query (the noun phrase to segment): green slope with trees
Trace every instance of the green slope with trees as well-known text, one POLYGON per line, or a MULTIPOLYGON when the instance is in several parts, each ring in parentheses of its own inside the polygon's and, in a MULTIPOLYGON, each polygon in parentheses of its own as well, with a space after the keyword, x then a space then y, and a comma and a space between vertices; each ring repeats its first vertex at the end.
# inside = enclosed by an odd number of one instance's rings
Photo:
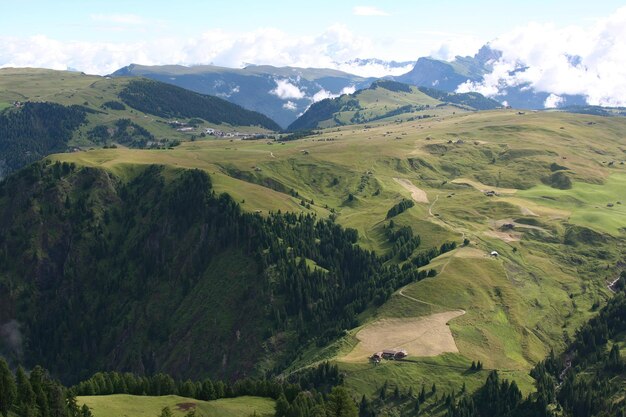
POLYGON ((8 353, 14 361, 32 365, 40 362, 65 381, 75 381, 101 369, 128 370, 144 374, 163 370, 177 377, 196 377, 210 371, 222 376, 235 377, 283 368, 309 343, 324 345, 358 323, 358 314, 373 305, 381 305, 396 288, 426 277, 428 272, 384 264, 384 259, 355 245, 358 233, 310 215, 274 214, 267 217, 242 212, 238 204, 225 194, 217 195, 207 174, 196 170, 173 170, 153 165, 140 170, 126 183, 101 169, 79 168, 69 163, 36 163, 0 184, 0 282, 4 306, 0 322, 17 320, 27 343, 8 353), (311 268, 306 260, 312 261, 319 267, 311 268))
POLYGON ((451 114, 458 111, 486 110, 500 108, 500 104, 477 93, 448 93, 430 88, 419 88, 391 80, 380 80, 375 82, 368 88, 359 90, 352 94, 345 94, 336 98, 325 99, 313 104, 295 121, 287 129, 291 131, 298 131, 346 125, 371 123, 381 121, 416 120, 438 116, 451 114))
POLYGON ((176 146, 181 142, 203 137, 207 128, 215 128, 225 132, 257 133, 261 134, 281 130, 277 124, 262 114, 248 110, 219 98, 196 93, 156 81, 136 78, 115 78, 95 76, 72 72, 37 69, 7 69, 0 69, 0 179, 22 167, 52 153, 96 147, 169 148, 176 146))

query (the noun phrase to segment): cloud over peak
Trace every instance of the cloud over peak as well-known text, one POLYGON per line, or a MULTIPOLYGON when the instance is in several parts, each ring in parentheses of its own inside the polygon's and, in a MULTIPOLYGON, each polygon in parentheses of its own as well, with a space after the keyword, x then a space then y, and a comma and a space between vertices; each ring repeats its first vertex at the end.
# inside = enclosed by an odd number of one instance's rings
POLYGON ((562 95, 583 95, 589 104, 607 106, 626 106, 626 7, 623 7, 607 18, 596 21, 588 27, 572 26, 560 28, 550 24, 531 23, 526 26, 514 29, 491 42, 491 47, 502 52, 501 58, 494 62, 492 72, 486 75, 482 81, 477 83, 468 82, 459 86, 459 91, 477 91, 489 96, 503 94, 509 87, 525 87, 550 94, 545 103, 547 107, 555 107, 563 103, 562 95))

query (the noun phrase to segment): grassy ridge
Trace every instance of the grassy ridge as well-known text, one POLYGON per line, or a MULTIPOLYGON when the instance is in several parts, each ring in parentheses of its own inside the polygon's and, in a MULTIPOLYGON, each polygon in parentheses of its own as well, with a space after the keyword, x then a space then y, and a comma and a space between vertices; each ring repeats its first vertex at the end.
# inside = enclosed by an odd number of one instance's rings
POLYGON ((257 397, 242 397, 216 400, 212 401, 204 401, 172 395, 155 397, 137 396, 121 394, 104 396, 89 396, 77 397, 77 402, 81 407, 83 403, 89 407, 95 417, 153 417, 159 415, 163 407, 169 407, 174 416, 183 416, 188 412, 195 409, 197 415, 208 417, 247 417, 255 413, 260 417, 266 417, 274 415, 274 401, 270 399, 257 397))
POLYGON ((266 117, 215 97, 205 96, 162 83, 138 79, 101 77, 74 72, 37 69, 20 69, 6 68, 0 70, 0 109, 3 113, 0 122, 3 140, 0 144, 0 178, 52 152, 60 152, 77 147, 86 148, 115 145, 127 147, 169 147, 203 134, 206 128, 216 128, 224 132, 265 133, 272 129, 278 130, 279 126, 266 117), (50 108, 43 119, 29 110, 36 106, 50 108), (194 126, 184 130, 178 129, 179 125, 169 123, 173 118, 182 123, 193 121, 194 126), (66 114, 63 120, 57 121, 54 116, 62 113, 53 106, 63 108, 66 114), (73 113, 80 112, 80 123, 71 123, 73 113), (124 96, 135 108, 123 105, 120 95, 124 96), (54 136, 54 146, 47 146, 51 140, 45 135, 54 136), (150 100, 146 99, 145 93, 149 93, 150 100))

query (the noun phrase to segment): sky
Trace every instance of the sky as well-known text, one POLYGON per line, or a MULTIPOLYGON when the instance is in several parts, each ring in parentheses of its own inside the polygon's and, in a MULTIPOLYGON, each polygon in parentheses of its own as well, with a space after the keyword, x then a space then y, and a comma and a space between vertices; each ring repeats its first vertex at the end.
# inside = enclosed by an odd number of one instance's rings
MULTIPOLYGON (((478 90, 489 95, 503 83, 535 82, 543 88, 557 77, 542 77, 537 73, 569 71, 576 66, 554 61, 554 56, 580 56, 579 64, 584 66, 586 60, 596 66, 595 70, 560 83, 554 91, 556 95, 584 89, 575 86, 581 82, 594 82, 593 77, 621 77, 618 84, 626 82, 621 54, 626 54, 622 27, 626 27, 626 4, 622 1, 529 0, 510 2, 487 0, 459 1, 446 0, 432 1, 335 1, 324 0, 312 2, 276 1, 210 1, 62 0, 0 0, 0 67, 43 67, 57 69, 75 69, 94 74, 107 74, 131 63, 151 65, 162 64, 211 64, 230 67, 242 67, 248 64, 269 64, 278 66, 329 67, 369 76, 397 75, 410 70, 410 65, 394 68, 383 65, 358 65, 351 61, 357 58, 376 58, 384 60, 413 61, 423 55, 451 61, 455 55, 472 55, 488 41, 506 52, 497 73, 478 84, 464 85, 464 89, 478 90), (550 68, 537 68, 525 78, 511 79, 507 72, 523 61, 531 61, 536 68, 539 59, 550 61, 550 68)), ((593 100, 597 102, 616 102, 612 98, 606 99, 605 85, 593 100)))

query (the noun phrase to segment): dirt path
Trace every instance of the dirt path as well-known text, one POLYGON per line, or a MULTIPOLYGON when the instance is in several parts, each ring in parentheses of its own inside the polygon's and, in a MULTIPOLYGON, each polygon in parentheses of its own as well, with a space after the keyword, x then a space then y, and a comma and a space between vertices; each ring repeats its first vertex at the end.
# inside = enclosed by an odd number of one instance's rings
POLYGON ((410 192, 413 200, 418 203, 428 203, 429 201, 426 192, 415 186, 411 181, 407 179, 393 178, 397 183, 410 192))
POLYGON ((274 152, 270 152, 270 157, 275 158, 276 158, 273 153, 274 152))
POLYGON ((435 200, 433 202, 429 207, 429 215, 434 217, 434 214, 432 213, 432 209, 438 200, 439 198, 439 194, 437 194, 435 200))
MULTIPOLYGON (((433 214, 432 210, 439 198, 439 194, 437 194, 435 199, 429 207, 429 215, 434 218, 432 220, 436 223, 438 223, 442 225, 452 231, 458 233, 459 231, 454 227, 440 218, 440 217, 433 214)), ((465 240, 466 236, 465 231, 461 230, 461 235, 462 233, 461 240, 465 240)))

